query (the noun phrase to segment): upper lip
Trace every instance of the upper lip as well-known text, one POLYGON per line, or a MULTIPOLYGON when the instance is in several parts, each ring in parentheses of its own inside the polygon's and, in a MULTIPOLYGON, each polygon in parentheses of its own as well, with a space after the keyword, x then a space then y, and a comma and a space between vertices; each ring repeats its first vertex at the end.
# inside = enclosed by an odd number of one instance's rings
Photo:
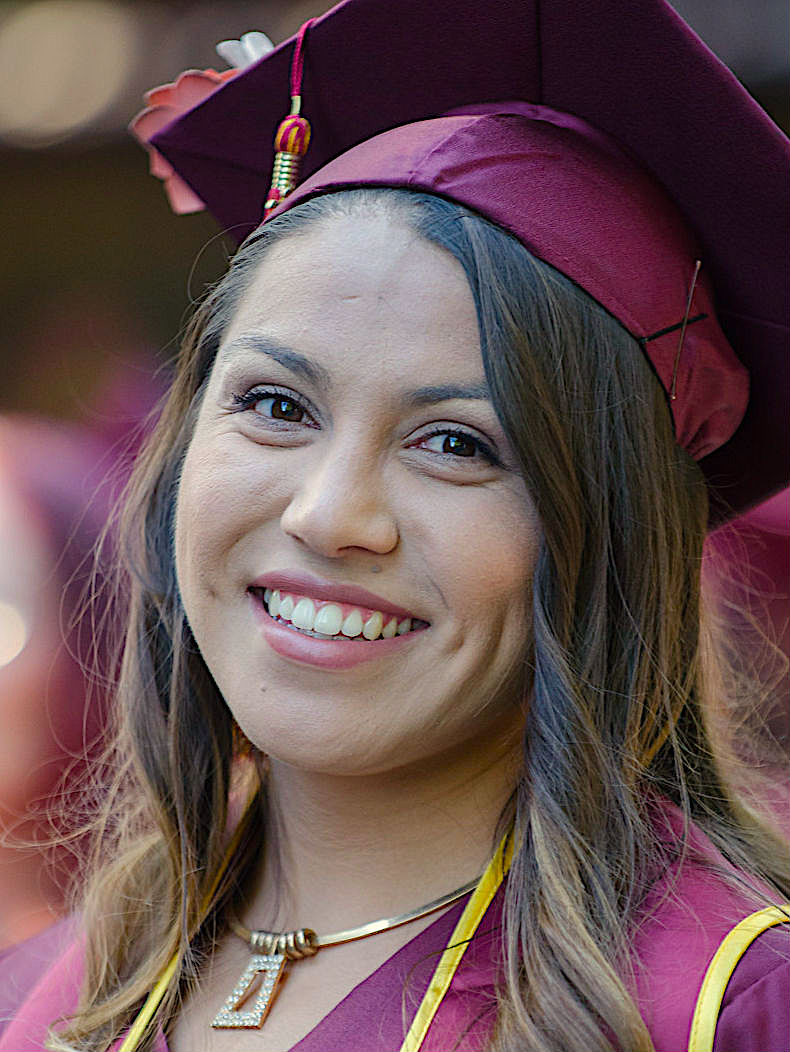
POLYGON ((333 582, 299 571, 286 570, 264 573, 249 584, 251 588, 280 590, 317 599, 345 603, 394 615, 400 619, 415 618, 414 614, 387 599, 360 587, 333 582))

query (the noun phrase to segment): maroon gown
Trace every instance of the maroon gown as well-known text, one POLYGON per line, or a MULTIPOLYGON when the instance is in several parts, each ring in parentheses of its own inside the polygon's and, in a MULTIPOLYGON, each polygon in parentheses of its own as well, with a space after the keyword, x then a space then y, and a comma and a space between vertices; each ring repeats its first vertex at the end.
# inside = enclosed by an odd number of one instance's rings
MULTIPOLYGON (((691 833, 691 857, 657 884, 646 903, 646 919, 632 938, 639 1007, 658 1052, 680 1052, 688 1047, 690 1024, 704 974, 722 939, 735 924, 762 906, 733 888, 693 856, 722 863, 707 839, 696 830, 691 833), (672 893, 666 895, 668 877, 672 877, 672 893)), ((399 1052, 408 1024, 428 987, 440 951, 445 947, 464 908, 465 899, 452 906, 349 993, 318 1025, 292 1048, 294 1052, 399 1052)), ((727 985, 716 1030, 714 1052, 787 1052, 790 1046, 790 925, 784 923, 760 934, 742 956, 727 985)), ((443 1052, 457 1048, 466 1052, 482 1052, 496 1017, 496 986, 501 976, 500 927, 503 894, 501 888, 484 916, 428 1032, 421 1052, 443 1052)), ((0 1052, 42 1052, 47 1026, 74 1008, 81 977, 80 940, 77 936, 44 974, 0 1039, 0 1052)), ((9 969, 21 976, 30 968, 32 952, 40 967, 42 950, 24 946, 0 959, 0 989, 9 969)), ((156 1052, 168 1052, 165 1037, 160 1032, 156 1052)))

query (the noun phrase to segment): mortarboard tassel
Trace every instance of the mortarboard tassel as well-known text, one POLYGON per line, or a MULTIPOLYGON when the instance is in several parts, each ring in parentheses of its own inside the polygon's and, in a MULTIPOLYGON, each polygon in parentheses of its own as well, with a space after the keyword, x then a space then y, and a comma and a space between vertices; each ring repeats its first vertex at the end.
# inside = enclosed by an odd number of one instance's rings
POLYGON ((304 60, 304 42, 307 30, 315 19, 311 19, 302 26, 297 36, 291 70, 291 110, 289 115, 281 121, 274 138, 275 157, 273 166, 271 187, 267 196, 264 208, 264 219, 298 184, 302 160, 310 144, 311 128, 308 120, 300 115, 301 103, 301 84, 304 60))

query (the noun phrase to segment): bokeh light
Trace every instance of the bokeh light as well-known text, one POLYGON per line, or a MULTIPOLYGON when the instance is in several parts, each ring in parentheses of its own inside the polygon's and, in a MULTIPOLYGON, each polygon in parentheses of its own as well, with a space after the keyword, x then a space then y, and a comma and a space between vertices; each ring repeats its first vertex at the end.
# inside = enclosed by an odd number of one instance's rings
POLYGON ((62 140, 93 121, 112 105, 126 83, 136 59, 137 25, 132 13, 122 6, 102 0, 42 0, 16 8, 0 23, 0 137, 10 145, 33 147, 46 146, 62 140))
POLYGON ((25 618, 17 607, 7 602, 0 600, 0 668, 6 666, 22 652, 28 639, 28 628, 25 618))

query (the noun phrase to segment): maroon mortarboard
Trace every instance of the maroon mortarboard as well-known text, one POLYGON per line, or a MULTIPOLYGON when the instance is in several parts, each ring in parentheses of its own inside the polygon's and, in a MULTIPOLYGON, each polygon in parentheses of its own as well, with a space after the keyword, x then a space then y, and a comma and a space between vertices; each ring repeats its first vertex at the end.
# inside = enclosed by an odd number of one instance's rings
MULTIPOLYGON (((301 111, 313 131, 297 188, 272 211, 273 216, 312 195, 355 186, 403 186, 451 197, 512 232, 533 252, 585 288, 641 343, 670 398, 678 441, 698 459, 711 487, 717 518, 748 507, 786 484, 790 471, 788 349, 787 140, 727 70, 663 0, 458 0, 438 5, 409 0, 347 0, 311 24, 302 44, 301 111)), ((275 135, 289 109, 296 42, 291 39, 152 137, 153 145, 239 241, 260 223, 272 182, 275 135)))

